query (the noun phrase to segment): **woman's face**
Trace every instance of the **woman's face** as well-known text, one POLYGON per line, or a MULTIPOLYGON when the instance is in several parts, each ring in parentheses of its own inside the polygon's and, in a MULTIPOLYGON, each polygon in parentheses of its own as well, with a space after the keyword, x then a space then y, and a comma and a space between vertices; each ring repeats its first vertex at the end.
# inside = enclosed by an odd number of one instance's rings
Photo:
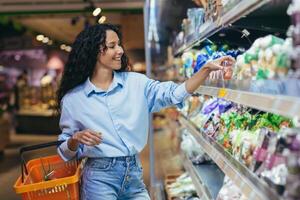
POLYGON ((118 35, 115 32, 111 30, 107 30, 106 33, 106 45, 107 49, 104 51, 100 49, 99 58, 99 59, 101 66, 114 70, 117 70, 121 68, 121 58, 124 52, 122 46, 121 48, 119 39, 118 35))

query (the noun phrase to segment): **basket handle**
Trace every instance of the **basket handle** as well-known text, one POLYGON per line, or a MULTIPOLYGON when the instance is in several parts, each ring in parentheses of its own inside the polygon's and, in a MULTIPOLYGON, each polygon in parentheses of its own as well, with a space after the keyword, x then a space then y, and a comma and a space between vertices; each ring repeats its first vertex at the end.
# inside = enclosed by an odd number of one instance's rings
POLYGON ((38 144, 29 146, 21 147, 19 153, 20 153, 21 165, 22 181, 23 184, 24 180, 24 172, 27 176, 28 174, 28 169, 27 169, 25 160, 23 156, 24 153, 29 151, 38 150, 36 149, 41 149, 53 146, 58 146, 62 144, 65 140, 61 140, 63 141, 55 141, 46 143, 38 144))

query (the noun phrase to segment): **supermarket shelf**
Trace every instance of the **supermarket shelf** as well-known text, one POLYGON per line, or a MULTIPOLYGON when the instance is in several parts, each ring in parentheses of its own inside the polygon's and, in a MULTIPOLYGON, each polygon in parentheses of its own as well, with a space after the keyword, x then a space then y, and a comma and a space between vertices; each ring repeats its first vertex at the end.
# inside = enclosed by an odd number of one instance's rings
POLYGON ((202 186, 196 190, 204 191, 203 192, 203 193, 206 199, 215 200, 222 186, 223 186, 224 174, 219 168, 216 164, 211 163, 207 163, 198 165, 193 165, 193 164, 189 158, 183 153, 182 152, 181 156, 184 166, 186 170, 191 175, 192 179, 196 179, 192 181, 195 182, 199 182, 202 186))
POLYGON ((261 180, 253 173, 245 167, 245 166, 235 159, 227 152, 217 143, 211 138, 200 132, 193 123, 189 121, 183 116, 181 116, 180 119, 181 124, 188 129, 193 136, 203 149, 212 159, 227 176, 233 181, 236 186, 240 188, 241 192, 246 196, 248 200, 280 200, 280 198, 266 183, 261 180))
POLYGON ((196 91, 197 94, 207 95, 217 97, 240 104, 260 110, 277 114, 292 118, 296 116, 300 118, 300 98, 280 95, 273 95, 258 93, 236 90, 224 88, 205 86, 200 86, 196 91))
POLYGON ((207 188, 212 198, 212 199, 216 199, 218 194, 221 189, 223 185, 224 178, 224 174, 219 168, 216 164, 201 164, 203 165, 198 165, 194 166, 197 173, 200 177, 202 181, 207 188))
POLYGON ((184 167, 186 171, 188 171, 189 174, 192 179, 193 184, 194 184, 198 197, 199 197, 205 200, 211 200, 209 193, 202 182, 202 181, 198 175, 197 174, 194 168, 192 163, 185 155, 181 155, 184 167))
POLYGON ((177 55, 192 47, 217 32, 225 26, 236 21, 242 17, 250 13, 265 4, 271 1, 272 0, 241 0, 231 8, 228 12, 224 13, 220 20, 219 20, 215 22, 207 22, 202 25, 199 29, 199 32, 198 32, 188 39, 188 41, 176 51, 175 50, 175 55, 177 55))

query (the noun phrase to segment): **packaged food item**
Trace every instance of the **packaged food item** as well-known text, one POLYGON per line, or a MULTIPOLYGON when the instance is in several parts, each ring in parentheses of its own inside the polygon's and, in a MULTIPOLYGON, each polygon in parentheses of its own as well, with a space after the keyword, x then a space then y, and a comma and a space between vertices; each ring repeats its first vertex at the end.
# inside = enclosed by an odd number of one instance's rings
POLYGON ((266 128, 262 128, 257 130, 259 131, 257 142, 257 145, 253 153, 254 158, 252 167, 251 167, 254 172, 258 171, 257 170, 267 158, 267 148, 268 148, 271 137, 275 137, 275 133, 274 133, 270 131, 266 128))
POLYGON ((278 194, 282 195, 284 191, 286 183, 287 175, 288 177, 288 172, 287 168, 285 164, 280 164, 276 166, 269 170, 266 170, 261 173, 261 177, 273 188, 277 191, 278 194))
POLYGON ((183 152, 185 152, 190 159, 195 159, 197 156, 198 158, 203 157, 205 161, 205 157, 206 159, 205 153, 202 149, 201 147, 195 140, 187 130, 188 129, 184 129, 182 132, 181 137, 182 139, 180 147, 181 148, 183 152))
POLYGON ((253 80, 257 80, 274 79, 286 77, 291 66, 290 55, 292 51, 292 47, 291 38, 288 38, 285 40, 272 35, 268 35, 268 36, 258 39, 253 43, 252 47, 243 54, 237 58, 237 63, 236 63, 233 76, 239 80, 251 78, 253 80))
POLYGON ((223 76, 224 80, 230 80, 232 78, 233 70, 233 64, 235 64, 227 61, 225 61, 222 63, 221 64, 224 68, 224 72, 221 72, 225 74, 223 76))
POLYGON ((166 186, 169 192, 169 193, 172 197, 185 198, 196 196, 196 192, 195 187, 192 182, 192 180, 188 173, 184 173, 178 177, 174 183, 170 183, 172 184, 166 186))
POLYGON ((293 30, 293 34, 292 32, 293 38, 294 46, 296 46, 300 45, 300 30, 299 32, 300 24, 300 6, 299 1, 295 0, 293 0, 288 9, 287 12, 291 17, 292 19, 292 23, 294 27, 293 30))
POLYGON ((207 54, 203 53, 201 54, 199 54, 197 58, 196 65, 194 68, 194 73, 195 73, 200 70, 203 65, 209 60, 209 56, 207 54))
POLYGON ((288 169, 288 174, 286 180, 286 188, 284 194, 284 198, 286 199, 293 200, 300 199, 300 146, 300 130, 299 128, 297 129, 285 129, 283 130, 286 137, 286 142, 287 148, 285 154, 287 160, 286 164, 288 169))
POLYGON ((218 196, 217 196, 216 200, 240 200, 243 195, 242 194, 239 188, 227 177, 225 177, 224 180, 224 184, 219 192, 218 196))
POLYGON ((289 36, 292 36, 293 44, 293 50, 290 54, 292 58, 292 67, 294 71, 289 75, 293 78, 300 78, 300 5, 299 1, 295 0, 293 0, 289 7, 287 11, 288 15, 290 15, 292 19, 292 24, 290 27, 288 32, 289 36))

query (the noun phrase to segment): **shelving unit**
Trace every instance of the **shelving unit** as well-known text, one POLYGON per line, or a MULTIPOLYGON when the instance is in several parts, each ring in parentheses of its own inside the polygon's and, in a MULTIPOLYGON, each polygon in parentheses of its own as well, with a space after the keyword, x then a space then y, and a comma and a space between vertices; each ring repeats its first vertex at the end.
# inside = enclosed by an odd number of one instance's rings
POLYGON ((223 14, 221 18, 217 21, 213 22, 207 22, 202 25, 199 29, 197 33, 196 33, 191 37, 188 40, 184 45, 180 47, 175 51, 175 55, 177 55, 189 49, 195 45, 201 42, 212 35, 217 32, 225 26, 236 21, 242 17, 248 14, 267 3, 271 1, 272 0, 243 0, 241 1, 237 1, 238 3, 233 6, 229 11, 223 14))
MULTIPOLYGON (((209 38, 213 41, 220 38, 221 44, 231 44, 228 42, 235 42, 235 36, 240 36, 243 28, 252 31, 246 42, 238 41, 232 45, 236 44, 241 45, 248 49, 255 39, 259 38, 271 33, 279 37, 283 36, 288 25, 289 17, 285 14, 281 20, 283 10, 288 6, 289 2, 283 0, 279 1, 275 0, 236 0, 225 8, 220 18, 215 21, 207 21, 201 26, 191 35, 187 36, 183 45, 173 50, 175 58, 198 44, 201 49, 200 43, 209 38), (274 24, 277 19, 281 23, 274 24), (235 32, 239 34, 230 34, 235 32), (267 16, 262 20, 263 16, 267 16), (217 33, 223 33, 223 37, 222 35, 217 33)), ((248 80, 234 80, 226 81, 216 80, 208 81, 202 86, 197 89, 195 93, 221 98, 242 105, 263 111, 281 115, 292 118, 296 117, 300 117, 300 80, 292 78, 285 78, 278 80, 259 80, 255 81, 250 79, 248 80)), ((218 169, 222 171, 240 190, 245 197, 250 200, 282 200, 281 196, 265 182, 245 166, 243 163, 236 159, 229 153, 217 142, 205 134, 194 124, 189 119, 182 115, 179 120, 183 128, 187 128, 200 146, 216 164, 218 169)), ((216 199, 218 193, 223 184, 220 184, 220 188, 211 189, 216 183, 212 185, 209 179, 215 178, 214 174, 210 174, 205 165, 194 165, 191 161, 185 154, 181 154, 182 163, 185 169, 191 176, 199 197, 208 200, 216 199)))
POLYGON ((208 200, 211 200, 216 199, 217 195, 223 184, 224 177, 224 173, 217 167, 217 165, 211 163, 207 163, 198 165, 194 165, 190 159, 183 153, 182 152, 181 157, 185 170, 190 174, 193 182, 196 188, 196 189, 198 196, 208 200))
MULTIPOLYGON (((237 187, 239 187, 242 193, 250 200, 280 200, 281 198, 277 195, 275 191, 271 190, 266 183, 261 180, 253 173, 249 170, 241 163, 235 159, 227 152, 216 142, 212 139, 204 134, 191 122, 182 115, 180 118, 180 123, 189 130, 192 135, 201 146, 204 151, 205 151, 224 173, 226 175, 235 183, 237 187)), ((192 167, 187 167, 187 171, 191 171, 190 168, 192 167)), ((184 161, 185 165, 189 165, 189 163, 184 161)))

